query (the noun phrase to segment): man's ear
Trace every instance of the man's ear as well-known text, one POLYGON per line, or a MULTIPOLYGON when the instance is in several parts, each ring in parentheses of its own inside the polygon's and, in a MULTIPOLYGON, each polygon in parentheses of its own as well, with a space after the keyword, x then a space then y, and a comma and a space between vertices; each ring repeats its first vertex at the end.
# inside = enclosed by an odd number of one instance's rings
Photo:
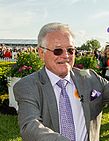
POLYGON ((44 63, 44 50, 41 48, 38 48, 37 50, 40 58, 44 63))

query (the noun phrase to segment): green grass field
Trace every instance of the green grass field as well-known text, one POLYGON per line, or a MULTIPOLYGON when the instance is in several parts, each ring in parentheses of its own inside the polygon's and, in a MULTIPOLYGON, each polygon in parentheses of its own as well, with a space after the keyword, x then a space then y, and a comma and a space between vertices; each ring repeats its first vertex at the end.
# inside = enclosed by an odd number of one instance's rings
POLYGON ((102 121, 101 130, 100 137, 100 141, 109 141, 109 106, 106 108, 104 108, 103 113, 102 121))
MULTIPOLYGON (((21 136, 20 138, 19 128, 17 120, 17 116, 5 115, 0 115, 0 141, 22 141, 21 136)), ((109 141, 109 107, 105 108, 104 109, 102 120, 102 123, 100 137, 100 141, 109 141)))
POLYGON ((17 120, 17 116, 5 115, 0 115, 0 141, 22 141, 21 137, 20 136, 18 124, 17 120))

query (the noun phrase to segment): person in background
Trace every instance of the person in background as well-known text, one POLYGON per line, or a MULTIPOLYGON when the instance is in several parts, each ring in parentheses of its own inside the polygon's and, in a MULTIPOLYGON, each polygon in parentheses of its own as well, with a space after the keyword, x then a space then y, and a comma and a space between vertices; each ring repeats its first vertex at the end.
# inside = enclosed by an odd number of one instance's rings
POLYGON ((4 49, 0 48, 0 58, 3 58, 3 50, 4 49))
POLYGON ((7 48, 4 53, 3 56, 5 58, 9 58, 7 59, 12 58, 12 50, 9 48, 7 48))
POLYGON ((109 103, 109 82, 105 79, 100 76, 93 70, 81 70, 74 67, 75 57, 75 45, 74 36, 72 31, 68 25, 60 23, 48 23, 42 27, 39 33, 38 38, 38 52, 41 59, 43 60, 44 64, 43 68, 40 70, 23 78, 14 85, 14 95, 19 107, 18 112, 18 117, 20 128, 20 130, 23 141, 99 141, 100 125, 101 121, 103 104, 105 103, 109 103))
POLYGON ((98 52, 97 47, 94 51, 94 58, 98 59, 98 55, 99 57, 98 52))
POLYGON ((14 48, 12 51, 12 59, 17 59, 17 56, 18 52, 17 48, 14 48))
POLYGON ((109 80, 109 45, 106 45, 104 51, 104 56, 103 54, 100 60, 100 68, 102 77, 107 78, 105 79, 109 80))

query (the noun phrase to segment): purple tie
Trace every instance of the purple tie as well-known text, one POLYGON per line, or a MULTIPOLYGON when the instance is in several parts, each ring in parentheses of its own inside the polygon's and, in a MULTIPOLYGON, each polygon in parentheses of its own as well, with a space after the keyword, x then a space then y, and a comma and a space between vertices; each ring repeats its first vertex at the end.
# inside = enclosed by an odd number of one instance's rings
POLYGON ((57 83, 57 85, 61 88, 61 92, 59 102, 60 119, 61 130, 61 134, 69 139, 71 140, 69 141, 76 141, 75 132, 75 126, 74 124, 72 111, 69 98, 67 93, 66 90, 66 86, 68 83, 67 81, 66 85, 64 85, 64 81, 66 80, 59 80, 57 83))

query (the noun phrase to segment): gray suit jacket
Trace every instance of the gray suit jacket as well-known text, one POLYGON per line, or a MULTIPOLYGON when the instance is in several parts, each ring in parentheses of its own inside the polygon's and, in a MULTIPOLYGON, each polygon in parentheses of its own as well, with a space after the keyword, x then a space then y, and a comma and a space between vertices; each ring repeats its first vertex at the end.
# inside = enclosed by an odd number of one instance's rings
MULTIPOLYGON (((59 134, 59 122, 57 106, 56 98, 50 81, 48 77, 44 68, 41 68, 43 69, 39 71, 27 76, 23 78, 15 84, 14 89, 15 98, 17 101, 19 106, 18 115, 19 122, 21 134, 24 141, 69 141, 68 139, 59 134)), ((82 104, 86 122, 87 132, 88 130, 89 141, 99 141, 99 135, 103 104, 108 103, 109 103, 109 83, 104 79, 99 76, 92 70, 86 75, 82 76, 79 69, 73 68, 71 72, 71 77, 73 80, 78 91, 80 98, 82 95, 82 104), (91 101, 90 97, 92 90, 96 90, 100 92, 101 94, 100 96, 95 99, 91 101)))

